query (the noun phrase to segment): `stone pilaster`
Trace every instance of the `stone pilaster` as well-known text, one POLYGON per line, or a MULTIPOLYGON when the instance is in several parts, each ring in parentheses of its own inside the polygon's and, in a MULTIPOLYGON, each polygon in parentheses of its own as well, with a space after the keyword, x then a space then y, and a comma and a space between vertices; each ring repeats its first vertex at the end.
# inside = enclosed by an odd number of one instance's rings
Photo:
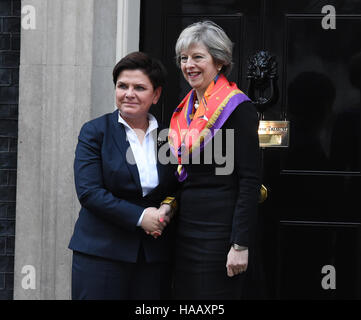
POLYGON ((35 7, 36 19, 36 29, 22 30, 21 35, 18 158, 16 209, 15 271, 14 299, 68 299, 72 296, 70 291, 71 275, 71 252, 67 247, 79 209, 79 204, 76 197, 73 179, 73 166, 74 152, 80 127, 87 120, 114 110, 113 86, 111 72, 116 61, 117 41, 117 16, 118 0, 22 0, 22 6, 29 5, 35 7), (35 278, 30 278, 34 275, 25 266, 33 266, 35 271, 35 278), (35 281, 34 288, 29 285, 31 281, 35 281))

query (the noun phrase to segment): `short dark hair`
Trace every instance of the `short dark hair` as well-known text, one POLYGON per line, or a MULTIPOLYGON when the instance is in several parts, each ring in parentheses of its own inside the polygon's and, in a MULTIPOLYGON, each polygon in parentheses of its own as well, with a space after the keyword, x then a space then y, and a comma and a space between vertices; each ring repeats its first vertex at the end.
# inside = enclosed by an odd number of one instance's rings
POLYGON ((132 52, 127 55, 120 60, 115 66, 113 70, 113 82, 115 86, 120 73, 125 70, 141 70, 146 75, 147 75, 153 86, 153 89, 164 86, 165 82, 166 74, 166 70, 162 63, 158 60, 149 56, 149 55, 143 52, 132 52))

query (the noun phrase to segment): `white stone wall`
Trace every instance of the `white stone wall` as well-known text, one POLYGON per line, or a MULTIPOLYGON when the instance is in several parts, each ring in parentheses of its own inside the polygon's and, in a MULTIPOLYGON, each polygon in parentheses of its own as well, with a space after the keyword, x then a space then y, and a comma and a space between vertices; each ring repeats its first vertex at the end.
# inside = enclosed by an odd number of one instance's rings
POLYGON ((114 90, 112 82, 112 69, 119 55, 138 49, 139 30, 139 0, 22 0, 22 6, 29 5, 35 7, 36 19, 36 28, 32 30, 21 30, 21 46, 19 110, 18 164, 16 211, 15 269, 14 299, 69 299, 71 295, 71 251, 67 248, 79 210, 79 205, 75 192, 73 177, 74 152, 80 127, 85 121, 114 110, 114 90), (124 19, 125 14, 124 10, 131 12, 137 19, 124 19), (29 265, 34 267, 34 274, 24 267, 29 265))

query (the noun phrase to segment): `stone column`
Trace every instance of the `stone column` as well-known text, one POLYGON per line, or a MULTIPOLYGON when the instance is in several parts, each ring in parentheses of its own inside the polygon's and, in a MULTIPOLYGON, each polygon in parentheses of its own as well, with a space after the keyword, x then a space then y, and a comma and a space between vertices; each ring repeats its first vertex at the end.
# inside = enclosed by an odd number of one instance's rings
POLYGON ((123 50, 119 42, 124 43, 124 37, 117 42, 118 8, 118 0, 22 0, 22 7, 29 5, 35 7, 36 19, 36 29, 22 30, 21 37, 18 158, 16 211, 15 270, 14 299, 69 299, 71 295, 71 251, 67 248, 79 210, 79 205, 75 192, 73 177, 74 152, 80 127, 85 121, 114 110, 114 89, 112 81, 112 69, 116 61, 116 51, 123 50))

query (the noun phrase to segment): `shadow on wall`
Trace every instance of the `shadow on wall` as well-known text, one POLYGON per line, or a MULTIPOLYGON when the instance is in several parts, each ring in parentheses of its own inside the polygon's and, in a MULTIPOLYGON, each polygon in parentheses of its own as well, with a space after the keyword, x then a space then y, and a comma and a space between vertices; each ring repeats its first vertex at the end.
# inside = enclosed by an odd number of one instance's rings
POLYGON ((338 113, 335 119, 331 142, 331 159, 334 169, 342 171, 360 171, 361 168, 360 163, 360 151, 361 147, 360 140, 361 120, 360 116, 361 102, 361 52, 359 52, 350 59, 349 66, 349 79, 353 87, 357 88, 360 92, 360 100, 357 104, 345 107, 342 112, 338 113))

